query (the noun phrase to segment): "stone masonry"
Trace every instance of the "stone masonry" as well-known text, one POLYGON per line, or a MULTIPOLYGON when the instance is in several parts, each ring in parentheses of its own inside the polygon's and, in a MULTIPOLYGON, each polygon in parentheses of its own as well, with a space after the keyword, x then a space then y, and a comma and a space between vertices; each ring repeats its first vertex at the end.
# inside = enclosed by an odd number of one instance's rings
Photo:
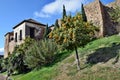
MULTIPOLYGON (((94 2, 90 3, 89 4, 84 6, 85 11, 88 22, 90 22, 94 24, 95 26, 99 27, 99 33, 96 35, 99 37, 109 36, 114 34, 118 33, 117 30, 116 26, 115 26, 111 20, 108 10, 109 9, 111 9, 111 7, 103 5, 100 0, 95 0, 94 2)), ((113 2, 118 4, 118 1, 120 2, 120 0, 116 0, 117 1, 113 2)))
POLYGON ((4 57, 6 57, 13 51, 14 47, 13 34, 13 32, 8 32, 5 36, 5 42, 4 53, 4 57))

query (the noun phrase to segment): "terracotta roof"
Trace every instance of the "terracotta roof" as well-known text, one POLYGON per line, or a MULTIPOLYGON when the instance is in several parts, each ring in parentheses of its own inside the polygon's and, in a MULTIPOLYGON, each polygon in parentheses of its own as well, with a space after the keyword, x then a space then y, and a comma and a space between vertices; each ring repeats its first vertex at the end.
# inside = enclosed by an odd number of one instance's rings
POLYGON ((25 22, 27 22, 40 25, 46 26, 46 25, 39 22, 35 20, 31 19, 26 19, 28 20, 24 20, 12 28, 14 29, 20 25, 25 22))

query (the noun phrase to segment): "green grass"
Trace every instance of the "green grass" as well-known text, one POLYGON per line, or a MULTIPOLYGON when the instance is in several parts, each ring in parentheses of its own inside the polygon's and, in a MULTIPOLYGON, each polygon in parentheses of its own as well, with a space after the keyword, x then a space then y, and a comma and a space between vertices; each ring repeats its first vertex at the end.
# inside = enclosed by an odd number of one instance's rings
POLYGON ((93 41, 88 44, 83 48, 80 48, 78 49, 81 63, 81 71, 77 71, 76 65, 75 62, 75 57, 74 52, 70 51, 71 52, 64 51, 57 55, 57 60, 51 65, 47 67, 44 67, 38 70, 34 70, 28 73, 24 74, 14 75, 12 76, 13 80, 120 80, 120 66, 115 66, 119 62, 120 48, 120 36, 116 35, 109 37, 107 37, 93 41), (90 64, 93 62, 94 62, 94 64, 90 64), (88 64, 85 63, 88 61, 88 64), (114 65, 115 67, 115 68, 113 67, 114 65), (113 63, 115 64, 110 64, 113 63))
POLYGON ((56 70, 56 66, 52 67, 49 67, 43 68, 39 70, 35 70, 30 72, 26 74, 22 74, 15 76, 13 76, 13 79, 16 80, 50 80, 54 77, 52 76, 56 76, 57 74, 58 73, 54 70, 56 70))
POLYGON ((72 51, 65 51, 67 50, 63 51, 60 53, 56 55, 56 59, 55 62, 47 67, 43 67, 43 68, 38 70, 34 70, 30 72, 25 74, 13 75, 12 78, 14 80, 52 80, 54 77, 55 75, 56 77, 59 72, 57 68, 61 61, 63 60, 71 54, 72 54, 72 51))
POLYGON ((114 35, 114 36, 102 38, 91 42, 86 45, 85 48, 80 48, 79 50, 83 53, 87 51, 95 50, 101 47, 105 47, 109 46, 113 43, 120 43, 120 36, 116 35, 114 35))

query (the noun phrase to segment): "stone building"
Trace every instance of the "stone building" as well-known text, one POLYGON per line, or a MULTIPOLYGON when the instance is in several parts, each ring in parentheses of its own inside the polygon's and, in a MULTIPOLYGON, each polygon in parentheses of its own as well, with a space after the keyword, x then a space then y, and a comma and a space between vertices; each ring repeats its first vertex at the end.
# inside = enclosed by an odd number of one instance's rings
POLYGON ((13 38, 13 34, 15 33, 11 32, 7 32, 9 33, 5 34, 5 39, 4 52, 4 58, 5 58, 13 51, 15 42, 14 42, 13 38))
MULTIPOLYGON (((84 6, 85 12, 88 22, 90 22, 94 24, 96 26, 98 26, 100 31, 99 32, 97 35, 99 37, 108 36, 118 33, 116 25, 113 24, 115 23, 113 23, 109 14, 109 10, 111 10, 113 6, 113 3, 115 4, 114 5, 118 5, 119 7, 118 3, 119 5, 120 3, 119 4, 120 0, 116 0, 115 2, 109 4, 111 5, 109 6, 108 7, 109 3, 108 5, 103 5, 100 0, 95 0, 95 1, 84 6)), ((118 27, 120 27, 119 25, 118 27)))
POLYGON ((4 54, 4 58, 8 57, 9 54, 12 54, 13 51, 15 46, 18 45, 19 45, 24 42, 24 39, 29 36, 30 37, 36 39, 42 39, 43 37, 46 25, 38 22, 32 19, 27 19, 29 20, 25 20, 21 22, 15 26, 13 28, 13 32, 9 32, 6 34, 5 35, 5 41, 4 54))

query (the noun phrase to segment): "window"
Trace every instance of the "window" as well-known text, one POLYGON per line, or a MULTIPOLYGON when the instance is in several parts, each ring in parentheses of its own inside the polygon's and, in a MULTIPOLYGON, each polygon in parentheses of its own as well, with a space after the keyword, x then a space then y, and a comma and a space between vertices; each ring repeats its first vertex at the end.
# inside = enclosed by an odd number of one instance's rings
POLYGON ((15 42, 17 42, 17 33, 15 33, 15 42))
POLYGON ((34 33, 35 35, 35 28, 31 28, 30 26, 30 38, 34 38, 35 37, 34 33))
POLYGON ((22 40, 22 30, 20 30, 20 38, 18 39, 22 40))

